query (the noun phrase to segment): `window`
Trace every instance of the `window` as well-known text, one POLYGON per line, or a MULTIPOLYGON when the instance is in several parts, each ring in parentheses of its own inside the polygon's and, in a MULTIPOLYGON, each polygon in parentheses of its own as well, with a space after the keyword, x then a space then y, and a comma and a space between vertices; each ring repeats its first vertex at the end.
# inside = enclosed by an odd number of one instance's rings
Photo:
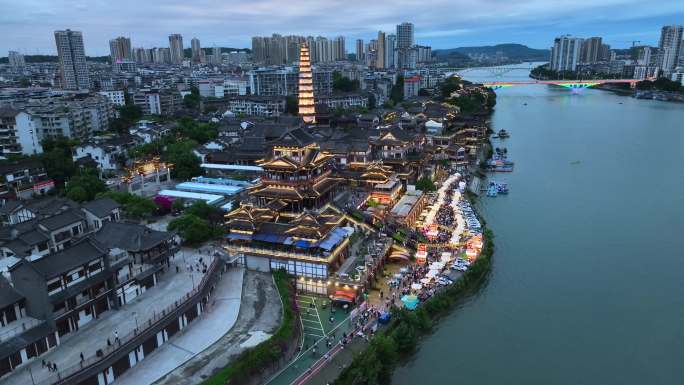
POLYGON ((61 280, 59 279, 55 279, 55 280, 48 282, 47 287, 48 293, 50 294, 54 292, 59 291, 60 288, 61 290, 61 280))

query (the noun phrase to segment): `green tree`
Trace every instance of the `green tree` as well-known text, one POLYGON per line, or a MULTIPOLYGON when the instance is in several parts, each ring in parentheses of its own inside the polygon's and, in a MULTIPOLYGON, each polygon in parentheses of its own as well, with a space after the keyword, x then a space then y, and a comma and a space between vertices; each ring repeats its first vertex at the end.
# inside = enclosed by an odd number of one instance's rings
MULTIPOLYGON (((127 104, 123 106, 117 107, 119 117, 110 121, 110 130, 120 133, 127 133, 129 128, 143 116, 142 111, 140 107, 135 105, 129 100, 127 100, 127 104)), ((129 99, 127 95, 125 96, 129 99)))
POLYGON ((404 97, 404 77, 400 75, 399 77, 398 75, 396 82, 392 88, 390 92, 390 98, 394 103, 395 105, 403 101, 404 97))
POLYGON ((97 195, 108 197, 121 204, 127 217, 135 219, 149 219, 157 210, 157 205, 149 199, 126 192, 120 192, 108 191, 97 195))
POLYGON ((69 180, 66 186, 66 193, 69 198, 79 202, 88 201, 94 199, 97 194, 104 192, 107 190, 105 183, 95 174, 91 173, 84 173, 84 174, 76 176, 69 180))
POLYGON ((89 196, 85 189, 84 188, 80 186, 76 186, 67 190, 67 195, 66 193, 67 198, 71 199, 77 202, 83 202, 89 200, 89 196))
POLYGON ((369 93, 368 96, 368 109, 371 110, 375 109, 377 104, 377 102, 374 94, 373 93, 369 93))
POLYGON ((190 94, 185 95, 183 99, 183 104, 184 102, 185 107, 195 110, 199 109, 200 101, 199 89, 196 87, 192 87, 190 91, 191 91, 190 94))
POLYGON ((78 144, 78 141, 73 140, 63 137, 52 139, 47 139, 42 142, 43 152, 39 157, 46 169, 47 174, 54 180, 59 188, 63 187, 65 181, 69 179, 76 174, 77 169, 73 161, 72 154, 72 148, 78 144))
POLYGON ((172 202, 171 210, 174 212, 182 212, 185 208, 185 201, 182 199, 177 199, 172 202))
POLYGON ((212 238, 215 233, 208 221, 204 220, 193 214, 184 214, 184 215, 169 222, 168 229, 173 231, 176 230, 184 240, 186 242, 190 244, 196 244, 204 242, 212 238))
POLYGON ((424 176, 417 181, 416 185, 416 189, 426 192, 429 192, 436 191, 436 187, 430 178, 424 176))
POLYGON ((214 206, 210 205, 203 201, 199 201, 194 203, 189 207, 185 210, 185 214, 198 216, 196 217, 207 220, 212 226, 216 226, 220 225, 223 221, 223 212, 218 208, 214 206))
POLYGON ((183 117, 178 122, 178 124, 174 130, 176 134, 184 138, 191 139, 199 143, 204 143, 216 139, 218 132, 216 124, 210 123, 200 123, 188 117, 183 117))
POLYGON ((339 71, 334 71, 332 75, 332 85, 334 91, 345 92, 354 92, 360 90, 360 82, 357 80, 352 80, 349 78, 342 75, 339 71))
POLYGON ((287 96, 286 99, 286 113, 293 115, 297 115, 298 113, 298 100, 296 97, 292 96, 287 96))
POLYGON ((185 140, 173 143, 166 146, 166 150, 161 157, 174 165, 172 172, 173 177, 182 180, 187 180, 194 176, 201 175, 202 171, 200 165, 201 164, 199 158, 193 153, 193 149, 198 145, 194 140, 185 140))

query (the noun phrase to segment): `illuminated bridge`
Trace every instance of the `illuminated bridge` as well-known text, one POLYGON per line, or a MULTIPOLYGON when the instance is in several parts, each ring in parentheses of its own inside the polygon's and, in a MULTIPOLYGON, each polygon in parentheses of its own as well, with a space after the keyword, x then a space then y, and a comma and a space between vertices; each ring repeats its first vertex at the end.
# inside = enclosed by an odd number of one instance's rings
POLYGON ((633 88, 641 80, 635 79, 593 79, 589 80, 542 80, 520 81, 505 81, 485 82, 481 83, 485 86, 494 90, 508 87, 524 85, 553 85, 573 89, 582 89, 604 84, 628 84, 633 88))
POLYGON ((447 76, 456 75, 463 77, 464 74, 471 71, 483 71, 495 77, 500 77, 510 72, 518 70, 522 70, 529 71, 535 68, 533 67, 535 66, 522 64, 518 66, 503 66, 481 67, 450 68, 446 67, 439 67, 438 70, 442 73, 446 74, 447 76))

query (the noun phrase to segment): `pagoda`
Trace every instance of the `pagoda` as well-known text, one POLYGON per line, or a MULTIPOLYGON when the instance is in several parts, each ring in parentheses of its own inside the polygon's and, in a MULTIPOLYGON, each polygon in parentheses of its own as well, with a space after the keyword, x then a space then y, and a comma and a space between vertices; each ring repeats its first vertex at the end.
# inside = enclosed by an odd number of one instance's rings
POLYGON ((316 124, 315 113, 316 115, 312 73, 310 60, 309 49, 306 43, 302 43, 300 49, 299 75, 298 86, 298 100, 299 114, 306 124, 316 124))
POLYGON ((330 200, 340 179, 331 176, 334 155, 322 150, 310 134, 300 127, 287 132, 274 143, 270 154, 265 158, 255 163, 264 169, 260 184, 251 189, 251 196, 256 198, 260 207, 267 207, 276 211, 300 212, 305 209, 315 209, 320 207, 330 200))

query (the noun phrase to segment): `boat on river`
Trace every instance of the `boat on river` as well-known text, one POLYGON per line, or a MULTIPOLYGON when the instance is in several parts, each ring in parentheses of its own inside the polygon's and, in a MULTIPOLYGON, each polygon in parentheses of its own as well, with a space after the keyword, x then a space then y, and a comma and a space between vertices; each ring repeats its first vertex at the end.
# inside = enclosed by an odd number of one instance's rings
POLYGON ((510 134, 504 129, 500 129, 498 133, 498 138, 500 138, 502 139, 510 137, 510 134))

